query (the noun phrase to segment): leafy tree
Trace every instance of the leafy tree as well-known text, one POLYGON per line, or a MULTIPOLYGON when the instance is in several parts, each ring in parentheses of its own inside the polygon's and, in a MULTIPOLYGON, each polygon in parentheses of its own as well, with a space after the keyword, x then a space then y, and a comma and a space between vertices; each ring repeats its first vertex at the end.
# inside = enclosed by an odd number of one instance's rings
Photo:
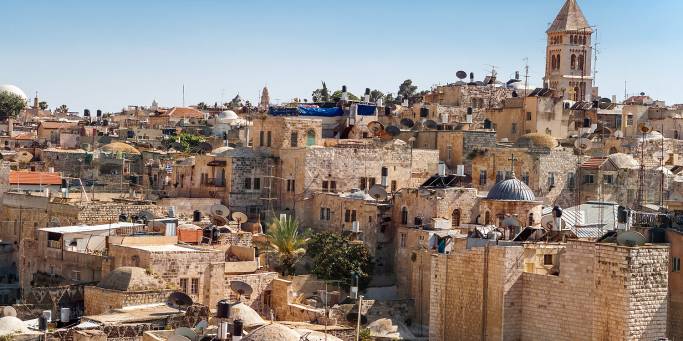
POLYGON ((243 105, 241 97, 240 97, 238 93, 229 103, 229 107, 232 108, 241 108, 243 105))
POLYGON ((69 112, 69 108, 65 104, 61 104, 55 111, 59 114, 67 114, 69 112))
POLYGON ((25 108, 26 104, 24 100, 20 97, 8 92, 2 91, 4 92, 0 92, 0 119, 4 119, 10 117, 15 117, 25 108))
POLYGON ((267 231, 266 235, 268 242, 269 252, 277 256, 280 267, 281 273, 285 276, 294 272, 294 266, 306 252, 305 246, 308 240, 299 230, 299 222, 293 218, 286 217, 283 219, 277 218, 272 220, 267 231))
POLYGON ((372 102, 376 102, 378 99, 383 98, 384 98, 384 93, 379 90, 375 89, 370 92, 370 101, 372 102))
POLYGON ((359 283, 361 287, 366 287, 370 280, 373 266, 369 249, 364 243, 351 241, 346 237, 336 233, 325 232, 313 235, 309 243, 307 254, 312 258, 313 267, 311 272, 319 278, 327 280, 339 280, 347 285, 351 285, 352 273, 356 273, 359 277, 359 283))
POLYGON ((385 95, 385 103, 388 104, 398 104, 398 100, 395 98, 394 97, 393 93, 389 93, 385 95))
POLYGON ((407 79, 399 86, 398 95, 399 96, 405 99, 407 98, 409 99, 413 97, 418 87, 412 84, 412 80, 408 79, 407 79))
POLYGON ((329 102, 330 100, 330 95, 325 82, 323 80, 322 84, 322 88, 318 89, 315 90, 312 94, 312 98, 314 102, 329 102))
POLYGON ((40 101, 38 104, 39 108, 42 110, 47 110, 48 108, 48 103, 45 101, 40 101))
POLYGON ((197 109, 202 110, 207 110, 209 107, 208 106, 205 102, 201 102, 197 104, 197 109))
MULTIPOLYGON (((342 95, 342 91, 340 90, 336 90, 331 96, 331 101, 333 102, 337 102, 340 100, 341 100, 342 95)), ((347 92, 348 98, 349 100, 354 101, 358 101, 359 99, 357 96, 349 92, 347 92)))
POLYGON ((182 147, 182 152, 197 152, 201 143, 205 142, 205 138, 201 136, 192 134, 186 132, 182 132, 178 137, 179 142, 182 147))

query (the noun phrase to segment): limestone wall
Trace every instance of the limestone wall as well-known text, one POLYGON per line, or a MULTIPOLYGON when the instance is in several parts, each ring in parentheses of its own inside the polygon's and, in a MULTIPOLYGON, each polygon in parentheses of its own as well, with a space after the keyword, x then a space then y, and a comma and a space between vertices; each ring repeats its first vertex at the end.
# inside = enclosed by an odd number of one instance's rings
POLYGON ((130 291, 124 292, 113 290, 105 289, 93 286, 86 286, 84 295, 85 305, 85 315, 94 315, 103 314, 113 309, 117 309, 129 306, 166 302, 167 298, 173 290, 149 291, 130 291))

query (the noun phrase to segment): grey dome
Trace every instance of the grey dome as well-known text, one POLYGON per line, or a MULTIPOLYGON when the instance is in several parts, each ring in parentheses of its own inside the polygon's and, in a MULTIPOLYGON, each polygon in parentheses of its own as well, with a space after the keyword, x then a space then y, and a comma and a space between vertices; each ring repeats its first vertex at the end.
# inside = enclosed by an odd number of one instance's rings
POLYGON ((487 196, 486 199, 495 200, 528 201, 535 201, 536 199, 532 190, 523 182, 513 177, 509 179, 499 182, 492 187, 487 196))

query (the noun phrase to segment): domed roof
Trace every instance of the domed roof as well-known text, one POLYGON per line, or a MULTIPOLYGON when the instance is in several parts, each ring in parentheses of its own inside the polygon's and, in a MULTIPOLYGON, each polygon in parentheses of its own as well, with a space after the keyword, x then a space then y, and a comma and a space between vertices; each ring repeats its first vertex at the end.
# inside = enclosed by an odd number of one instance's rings
POLYGON ((11 94, 13 94, 20 97, 25 101, 29 98, 27 96, 19 87, 12 85, 7 84, 3 85, 0 85, 0 92, 7 92, 11 94))
POLYGON ((119 267, 108 274, 97 286, 97 287, 105 289, 121 291, 153 291, 160 290, 164 288, 161 280, 148 274, 145 269, 138 267, 119 267))
POLYGON ((301 336, 297 332, 290 328, 278 323, 272 323, 260 328, 255 330, 243 339, 253 341, 269 341, 273 340, 286 341, 299 341, 301 336))
POLYGON ((306 341, 342 341, 341 339, 335 336, 318 331, 314 331, 309 329, 302 328, 298 328, 294 330, 302 336, 306 336, 306 341))
POLYGON ((223 146, 216 148, 210 152, 214 155, 217 156, 229 156, 225 153, 227 153, 233 150, 234 148, 232 147, 227 146, 223 146))
POLYGON ((517 140, 516 145, 518 147, 530 148, 533 147, 541 147, 545 148, 552 149, 558 146, 557 140, 553 137, 547 134, 541 133, 530 133, 522 136, 517 140))
POLYGON ((20 319, 16 317, 12 316, 6 316, 1 318, 0 319, 0 336, 10 335, 16 333, 25 333, 29 331, 25 323, 20 319))
POLYGON ((225 120, 232 120, 239 119, 239 117, 234 111, 230 110, 220 112, 217 116, 217 118, 222 121, 225 120))
POLYGON ((112 153, 116 153, 118 152, 130 154, 139 155, 141 154, 139 150, 138 150, 134 147, 128 144, 121 142, 113 142, 108 144, 101 147, 100 150, 106 152, 112 153))
POLYGON ((535 201, 536 199, 532 190, 523 182, 514 177, 499 182, 492 187, 488 193, 486 199, 495 200, 526 201, 535 201))

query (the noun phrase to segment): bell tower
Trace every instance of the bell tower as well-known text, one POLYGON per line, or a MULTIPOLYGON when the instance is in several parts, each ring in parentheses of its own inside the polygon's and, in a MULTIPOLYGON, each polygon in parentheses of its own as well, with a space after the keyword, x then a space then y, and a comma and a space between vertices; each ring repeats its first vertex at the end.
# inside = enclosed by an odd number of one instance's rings
POLYGON ((581 101, 592 101, 593 78, 591 61, 593 53, 592 42, 592 35, 593 31, 578 5, 576 0, 566 0, 564 5, 547 31, 546 70, 544 80, 547 86, 558 91, 566 100, 581 101))

